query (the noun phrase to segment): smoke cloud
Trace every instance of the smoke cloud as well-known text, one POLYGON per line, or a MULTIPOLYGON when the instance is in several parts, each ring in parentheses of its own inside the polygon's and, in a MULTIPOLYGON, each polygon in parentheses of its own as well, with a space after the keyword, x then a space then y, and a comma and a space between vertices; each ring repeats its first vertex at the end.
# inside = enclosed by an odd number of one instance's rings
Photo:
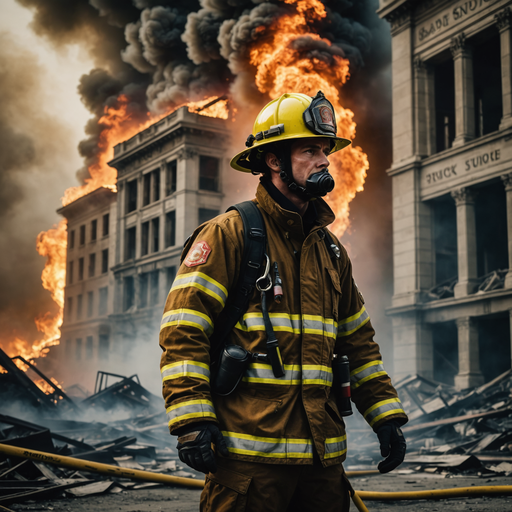
MULTIPOLYGON (((98 140, 104 128, 100 120, 106 107, 117 107, 120 95, 128 99, 128 113, 133 121, 147 119, 147 112, 162 113, 188 101, 196 101, 208 96, 229 94, 246 119, 251 119, 266 99, 255 85, 255 70, 250 61, 250 50, 253 43, 271 40, 274 23, 280 16, 293 13, 295 8, 278 0, 132 0, 15 0, 33 12, 32 28, 37 34, 53 44, 57 50, 78 42, 94 60, 95 68, 81 78, 77 91, 92 116, 85 128, 86 137, 78 146, 85 165, 76 172, 80 183, 89 177, 88 168, 98 161, 98 140)), ((389 117, 390 75, 388 65, 390 54, 390 39, 387 25, 376 16, 378 0, 323 0, 328 14, 323 20, 311 20, 309 29, 332 44, 305 36, 296 38, 292 49, 299 50, 301 58, 313 60, 328 68, 336 55, 350 60, 351 78, 341 92, 344 106, 353 109, 358 125, 357 143, 369 154, 371 168, 363 193, 352 203, 352 233, 345 236, 353 256, 356 272, 361 270, 360 287, 371 298, 377 283, 381 293, 372 310, 383 310, 390 284, 391 225, 390 192, 385 171, 391 159, 389 117), (369 214, 375 202, 382 205, 378 218, 369 214)), ((16 173, 41 160, 40 142, 27 131, 9 131, 5 110, 0 112, 0 142, 10 149, 5 153, 0 149, 0 216, 4 217, 23 197, 24 189, 15 178, 16 173), (8 186, 10 190, 5 199, 1 194, 8 186)), ((233 143, 239 151, 251 127, 248 121, 246 132, 234 134, 233 143)), ((386 319, 374 320, 381 332, 390 334, 386 319)), ((27 262, 34 273, 39 273, 43 263, 34 264, 38 256, 34 254, 34 261, 27 262)), ((19 101, 33 104, 23 92, 19 101)), ((1 83, 2 92, 15 86, 1 83)), ((235 179, 231 185, 237 192, 240 188, 235 179)), ((4 292, 3 305, 8 304, 8 294, 4 292)), ((11 80, 25 81, 15 73, 11 80)), ((7 96, 0 93, 0 107, 7 96)), ((251 177, 244 176, 239 183, 246 183, 251 177)), ((34 291, 25 290, 25 300, 34 291)), ((8 57, 2 53, 1 62, 8 57)))

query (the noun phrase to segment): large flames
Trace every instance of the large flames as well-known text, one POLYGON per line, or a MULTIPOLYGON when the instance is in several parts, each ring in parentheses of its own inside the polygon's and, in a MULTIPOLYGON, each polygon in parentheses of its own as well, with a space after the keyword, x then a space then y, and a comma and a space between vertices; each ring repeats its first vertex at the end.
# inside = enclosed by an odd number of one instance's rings
MULTIPOLYGON (((307 20, 318 20, 326 16, 325 8, 319 0, 283 0, 288 4, 295 5, 295 13, 279 17, 270 27, 260 31, 264 36, 254 44, 250 51, 250 61, 256 70, 255 83, 259 90, 272 99, 286 92, 300 92, 313 96, 321 89, 334 105, 337 117, 339 135, 352 140, 355 135, 355 125, 352 112, 342 107, 339 90, 349 77, 348 62, 339 50, 331 52, 336 65, 328 65, 320 58, 304 58, 294 44, 299 38, 307 38, 321 46, 331 47, 331 43, 309 30, 307 20)), ((49 347, 59 343, 63 315, 67 238, 66 221, 62 220, 59 225, 39 235, 37 241, 37 251, 48 258, 42 276, 43 285, 51 294, 58 307, 57 315, 45 314, 36 319, 36 325, 43 334, 43 339, 31 344, 18 338, 6 349, 30 360, 45 355, 49 347)), ((166 112, 157 116, 148 114, 147 119, 141 121, 133 119, 129 113, 129 99, 121 94, 115 107, 106 107, 99 124, 102 128, 99 140, 97 162, 89 167, 90 178, 83 185, 66 190, 62 202, 64 206, 100 187, 107 187, 115 191, 117 177, 115 169, 107 166, 115 145, 129 138, 170 113, 166 112)), ((337 235, 341 236, 348 226, 349 204, 357 192, 362 190, 368 166, 367 157, 359 147, 350 146, 331 158, 331 169, 337 184, 335 191, 328 196, 328 200, 337 217, 333 227, 337 235)), ((219 99, 212 97, 188 105, 189 111, 203 115, 225 119, 229 117, 228 100, 224 97, 219 99)))
MULTIPOLYGON (((318 0, 285 0, 286 4, 296 4, 296 14, 280 17, 269 30, 271 36, 261 44, 254 47, 251 52, 251 63, 257 68, 256 83, 259 90, 274 98, 291 91, 314 96, 320 89, 332 103, 336 112, 339 136, 354 140, 356 125, 351 111, 341 106, 339 90, 349 77, 349 62, 340 55, 333 55, 336 66, 329 65, 319 58, 303 58, 299 49, 294 49, 294 42, 301 38, 308 38, 330 48, 332 44, 308 29, 307 20, 324 18, 326 14, 324 5, 318 0)), ((336 181, 335 191, 326 198, 336 214, 336 220, 331 227, 337 236, 342 236, 349 224, 349 204, 358 191, 362 191, 364 182, 369 165, 367 157, 359 147, 352 145, 330 157, 331 163, 330 169, 336 181)))

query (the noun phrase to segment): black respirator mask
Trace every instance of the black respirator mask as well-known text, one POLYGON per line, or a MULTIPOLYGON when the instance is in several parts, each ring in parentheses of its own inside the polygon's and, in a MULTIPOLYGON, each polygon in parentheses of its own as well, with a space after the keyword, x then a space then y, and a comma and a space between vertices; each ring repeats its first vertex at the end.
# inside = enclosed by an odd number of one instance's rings
MULTIPOLYGON (((284 150, 279 157, 281 165, 280 177, 287 184, 289 189, 304 199, 308 200, 324 196, 333 190, 335 183, 333 178, 327 168, 313 174, 307 179, 305 188, 299 185, 294 181, 291 162, 291 142, 285 146, 284 150)), ((334 110, 331 104, 325 97, 323 93, 319 91, 303 114, 303 119, 308 129, 314 134, 329 137, 335 136, 337 131, 335 115, 334 110)))

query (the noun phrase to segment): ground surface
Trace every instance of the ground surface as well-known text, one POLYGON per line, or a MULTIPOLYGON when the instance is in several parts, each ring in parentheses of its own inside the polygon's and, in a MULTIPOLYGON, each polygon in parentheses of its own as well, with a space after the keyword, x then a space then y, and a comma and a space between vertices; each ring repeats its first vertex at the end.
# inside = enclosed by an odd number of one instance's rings
MULTIPOLYGON (((199 508, 200 490, 193 489, 164 487, 149 488, 78 498, 68 498, 9 505, 8 509, 16 511, 90 512, 95 510, 105 512, 197 512, 199 508)), ((405 475, 392 473, 388 475, 375 475, 351 478, 352 485, 358 490, 379 492, 396 491, 413 491, 459 487, 512 485, 512 477, 464 477, 456 476, 448 478, 443 476, 423 473, 414 473, 405 475)), ((417 512, 454 511, 512 512, 512 496, 506 497, 486 497, 462 498, 434 501, 396 501, 392 502, 364 501, 370 512, 379 511, 413 510, 417 512)), ((352 504, 351 511, 358 509, 352 504)))

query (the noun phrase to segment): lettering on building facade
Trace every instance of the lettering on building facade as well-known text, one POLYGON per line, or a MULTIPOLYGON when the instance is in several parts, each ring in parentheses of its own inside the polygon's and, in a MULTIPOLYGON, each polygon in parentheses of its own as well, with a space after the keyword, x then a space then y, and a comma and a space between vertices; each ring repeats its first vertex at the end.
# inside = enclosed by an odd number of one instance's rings
POLYGON ((449 10, 445 10, 436 18, 419 27, 417 31, 419 43, 436 34, 438 34, 446 28, 454 25, 460 22, 466 17, 474 12, 486 7, 495 0, 466 0, 459 3, 449 10))
MULTIPOLYGON (((478 169, 483 166, 499 161, 501 157, 501 149, 496 149, 464 160, 463 165, 463 171, 468 172, 478 169)), ((430 172, 425 175, 426 183, 428 185, 436 183, 440 181, 449 179, 455 176, 456 177, 464 173, 458 173, 459 170, 456 163, 430 172)))

